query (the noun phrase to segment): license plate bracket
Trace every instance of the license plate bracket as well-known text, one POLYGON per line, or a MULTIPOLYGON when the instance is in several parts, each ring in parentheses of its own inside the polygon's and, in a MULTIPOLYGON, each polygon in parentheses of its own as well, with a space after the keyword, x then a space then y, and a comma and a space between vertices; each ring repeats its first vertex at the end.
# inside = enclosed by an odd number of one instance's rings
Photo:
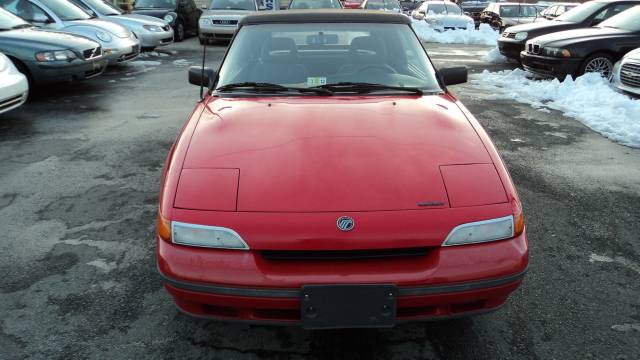
POLYGON ((383 328, 395 326, 396 321, 396 315, 398 291, 396 286, 391 284, 371 284, 350 285, 306 285, 302 287, 301 298, 301 315, 302 327, 308 329, 357 328, 383 328))

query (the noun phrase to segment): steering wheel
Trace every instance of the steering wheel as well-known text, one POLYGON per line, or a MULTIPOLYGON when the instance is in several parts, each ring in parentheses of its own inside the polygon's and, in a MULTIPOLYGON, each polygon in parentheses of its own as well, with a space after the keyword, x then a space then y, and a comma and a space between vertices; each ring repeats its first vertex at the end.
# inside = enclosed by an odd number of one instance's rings
POLYGON ((387 73, 390 72, 394 74, 398 73, 389 65, 387 64, 373 64, 371 65, 367 65, 359 69, 357 72, 359 74, 371 69, 373 69, 378 70, 378 71, 387 73))

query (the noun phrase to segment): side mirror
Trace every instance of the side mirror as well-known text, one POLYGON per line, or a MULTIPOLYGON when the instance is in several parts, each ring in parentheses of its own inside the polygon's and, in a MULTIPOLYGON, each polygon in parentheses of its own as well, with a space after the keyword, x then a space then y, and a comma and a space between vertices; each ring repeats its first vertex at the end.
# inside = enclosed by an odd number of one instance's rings
POLYGON ((193 85, 199 86, 203 86, 209 88, 213 85, 215 80, 217 76, 217 72, 211 68, 205 67, 204 69, 200 66, 190 66, 188 74, 189 83, 193 85))
POLYGON ((440 76, 441 80, 446 86, 459 84, 466 83, 468 78, 468 71, 466 67, 463 66, 459 67, 442 68, 438 72, 440 76))

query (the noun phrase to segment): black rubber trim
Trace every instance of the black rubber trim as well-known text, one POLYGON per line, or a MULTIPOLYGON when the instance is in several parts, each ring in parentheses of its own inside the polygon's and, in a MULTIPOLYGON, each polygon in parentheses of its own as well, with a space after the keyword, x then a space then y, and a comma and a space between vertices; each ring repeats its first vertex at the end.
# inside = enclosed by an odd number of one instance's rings
MULTIPOLYGON (((300 289, 264 289, 232 287, 204 284, 178 280, 169 277, 164 274, 158 268, 158 271, 165 283, 177 288, 197 292, 232 296, 255 297, 280 298, 299 298, 301 293, 300 289)), ((416 287, 399 287, 399 296, 415 296, 441 294, 469 291, 495 287, 512 283, 522 279, 528 270, 526 269, 521 272, 516 274, 496 279, 473 281, 462 283, 443 285, 416 287)))

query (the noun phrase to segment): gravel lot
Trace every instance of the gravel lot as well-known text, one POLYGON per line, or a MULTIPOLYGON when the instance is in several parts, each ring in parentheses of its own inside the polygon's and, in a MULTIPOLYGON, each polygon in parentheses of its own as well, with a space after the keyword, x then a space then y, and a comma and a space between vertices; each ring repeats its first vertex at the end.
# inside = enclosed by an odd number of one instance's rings
MULTIPOLYGON (((201 62, 196 38, 167 48, 175 54, 139 59, 145 62, 110 70, 105 76, 75 86, 44 89, 22 108, 0 118, 0 359, 128 359, 132 358, 293 359, 640 359, 640 159, 640 150, 617 145, 557 112, 544 113, 510 100, 486 100, 482 91, 470 83, 452 88, 486 128, 507 162, 525 206, 532 261, 525 282, 502 310, 486 315, 450 321, 406 324, 387 330, 307 331, 291 327, 271 327, 231 324, 193 319, 178 312, 162 286, 155 269, 153 233, 161 167, 173 140, 197 99, 198 89, 187 84, 186 66, 201 62)), ((507 69, 508 65, 484 64, 481 56, 491 48, 479 46, 427 44, 437 65, 465 64, 473 71, 507 69)), ((209 64, 218 65, 226 48, 220 46, 209 48, 209 64)))

